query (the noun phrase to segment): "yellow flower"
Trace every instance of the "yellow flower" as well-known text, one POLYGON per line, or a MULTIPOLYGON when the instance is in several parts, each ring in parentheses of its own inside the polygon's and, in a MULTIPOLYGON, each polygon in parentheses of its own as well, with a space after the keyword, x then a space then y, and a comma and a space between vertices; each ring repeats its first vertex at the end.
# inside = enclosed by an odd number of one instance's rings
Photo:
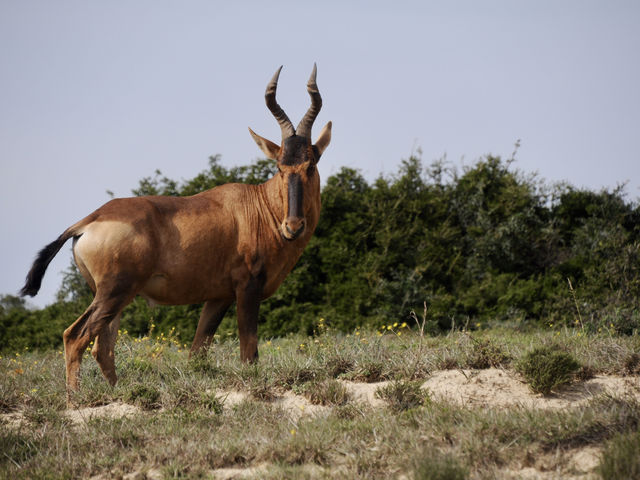
POLYGON ((390 325, 389 325, 385 328, 388 330, 392 330, 392 326, 390 325))
POLYGON ((394 328, 398 326, 398 324, 396 321, 393 325, 394 328))

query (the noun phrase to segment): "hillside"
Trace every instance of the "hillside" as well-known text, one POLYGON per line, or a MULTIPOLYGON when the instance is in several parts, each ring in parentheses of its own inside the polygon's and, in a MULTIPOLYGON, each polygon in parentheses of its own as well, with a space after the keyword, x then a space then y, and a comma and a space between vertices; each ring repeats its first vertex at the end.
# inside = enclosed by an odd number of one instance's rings
MULTIPOLYGON (((586 336, 581 329, 554 329, 529 333, 503 331, 455 332, 430 338, 401 325, 385 325, 373 332, 358 329, 345 336, 320 323, 312 337, 295 336, 261 342, 258 365, 240 364, 236 340, 219 341, 206 356, 188 360, 184 345, 171 336, 133 338, 122 332, 115 357, 120 379, 115 389, 107 386, 90 356, 84 361, 82 385, 69 410, 66 406, 61 352, 27 352, 1 357, 0 408, 2 412, 0 476, 10 478, 244 478, 592 478, 605 469, 608 459, 623 448, 636 448, 640 418, 640 344, 637 336, 617 337, 610 332, 586 336), (534 346, 547 345, 576 359, 579 369, 545 396, 533 392, 519 365, 534 346), (434 476, 434 472, 450 472, 445 476, 434 476)), ((623 460, 638 467, 636 454, 623 460)))

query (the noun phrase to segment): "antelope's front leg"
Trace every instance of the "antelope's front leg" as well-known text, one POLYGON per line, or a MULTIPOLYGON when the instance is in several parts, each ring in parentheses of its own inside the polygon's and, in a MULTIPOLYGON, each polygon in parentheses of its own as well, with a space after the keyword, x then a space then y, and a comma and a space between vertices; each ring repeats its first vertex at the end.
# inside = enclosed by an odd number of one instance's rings
POLYGON ((261 295, 261 283, 256 277, 252 277, 236 290, 237 307, 241 360, 245 362, 255 362, 258 358, 258 341, 257 334, 259 310, 261 295))

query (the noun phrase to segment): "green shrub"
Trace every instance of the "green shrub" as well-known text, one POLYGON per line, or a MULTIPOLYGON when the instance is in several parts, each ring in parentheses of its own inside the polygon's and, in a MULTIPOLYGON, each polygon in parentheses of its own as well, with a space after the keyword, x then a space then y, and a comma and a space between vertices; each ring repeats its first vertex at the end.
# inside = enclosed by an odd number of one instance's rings
POLYGON ((350 372, 349 376, 351 380, 369 383, 376 383, 391 378, 392 373, 389 369, 388 365, 379 360, 367 358, 357 364, 354 369, 350 372))
POLYGON ((558 347, 550 346, 538 347, 524 355, 516 365, 516 370, 525 377, 526 381, 534 392, 547 395, 555 388, 561 385, 568 383, 573 379, 574 373, 580 369, 580 364, 569 354, 558 349, 558 347))
POLYGON ((468 471, 466 467, 460 464, 458 460, 450 454, 448 455, 438 453, 434 455, 433 452, 426 452, 423 456, 415 462, 414 475, 414 480, 464 480, 468 478, 468 471))
POLYGON ((310 383, 304 391, 304 395, 312 404, 328 406, 340 406, 344 405, 350 400, 351 396, 345 386, 340 382, 334 379, 329 379, 323 381, 310 383))
POLYGON ((421 388, 421 382, 402 380, 397 381, 393 381, 386 385, 377 389, 376 394, 377 397, 384 400, 388 403, 390 409, 396 412, 399 412, 424 405, 428 401, 429 397, 428 392, 421 388))
POLYGON ((623 371, 626 375, 640 375, 640 354, 636 353, 637 352, 633 352, 628 355, 628 357, 624 360, 623 371))
POLYGON ((631 480, 636 480, 640 479, 640 432, 637 431, 629 434, 618 435, 609 441, 602 455, 601 461, 597 469, 597 471, 604 480, 616 480, 620 479, 631 480))
POLYGON ((271 402, 277 398, 277 394, 273 386, 267 378, 262 377, 259 377, 252 379, 249 385, 249 393, 252 398, 263 401, 267 402, 271 402))
POLYGON ((511 359, 509 355, 498 345, 490 340, 482 340, 480 341, 474 340, 474 345, 473 350, 467 362, 469 368, 476 369, 486 369, 492 367, 498 367, 507 365, 511 359))
POLYGON ((153 386, 142 384, 133 384, 125 396, 125 401, 130 401, 138 405, 144 409, 155 409, 160 407, 159 398, 160 400, 160 392, 153 386))
POLYGON ((354 368, 354 360, 344 355, 336 354, 327 359, 326 364, 327 371, 328 375, 332 378, 336 378, 348 372, 354 368))
MULTIPOLYGON (((296 265, 273 296, 261 303, 259 334, 264 338, 312 334, 319 318, 325 318, 334 330, 351 333, 358 326, 374 328, 384 322, 407 321, 409 312, 429 305, 429 318, 425 323, 425 333, 432 335, 472 321, 513 322, 519 325, 543 322, 579 326, 589 333, 608 331, 631 336, 640 330, 640 227, 640 209, 637 200, 628 201, 623 187, 595 192, 564 186, 545 185, 541 180, 512 168, 512 161, 489 155, 462 169, 440 160, 426 166, 417 156, 402 161, 397 171, 370 182, 356 169, 343 168, 327 178, 321 192, 322 208, 317 229, 296 265)), ((0 294, 0 351, 14 352, 27 348, 47 349, 62 346, 62 332, 86 309, 92 295, 75 267, 66 271, 57 302, 43 309, 33 309, 19 297, 0 294)), ((211 157, 208 168, 191 179, 176 181, 157 174, 140 180, 134 195, 190 195, 227 182, 257 183, 266 180, 276 169, 275 162, 260 160, 248 166, 225 168, 218 157, 211 157)), ((147 335, 152 322, 158 333, 173 333, 183 346, 193 339, 201 309, 200 304, 153 308, 139 297, 123 310, 121 328, 134 336, 147 335)), ((218 330, 221 339, 236 336, 235 307, 231 307, 218 330)))

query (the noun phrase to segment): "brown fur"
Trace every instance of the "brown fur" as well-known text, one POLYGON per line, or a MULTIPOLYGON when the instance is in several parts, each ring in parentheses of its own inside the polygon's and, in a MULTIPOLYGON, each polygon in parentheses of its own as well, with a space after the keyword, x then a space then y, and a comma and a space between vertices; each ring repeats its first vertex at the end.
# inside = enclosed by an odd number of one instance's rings
POLYGON ((308 138, 292 136, 279 146, 251 132, 253 138, 267 156, 278 161, 279 173, 262 185, 226 184, 190 197, 170 197, 152 196, 112 200, 68 229, 54 242, 43 250, 32 268, 23 292, 34 295, 48 263, 66 239, 74 237, 74 258, 81 273, 96 294, 88 309, 63 333, 68 391, 78 389, 78 374, 83 352, 94 339, 92 353, 109 383, 116 384, 114 349, 122 310, 138 294, 155 304, 172 305, 205 302, 190 353, 209 345, 228 307, 235 301, 237 305, 241 360, 252 361, 257 359, 257 326, 260 301, 273 294, 296 263, 316 227, 320 211, 320 179, 315 165, 331 139, 330 122, 323 130, 315 147, 308 138), (300 178, 302 201, 302 216, 289 213, 288 179, 293 173, 300 178))

